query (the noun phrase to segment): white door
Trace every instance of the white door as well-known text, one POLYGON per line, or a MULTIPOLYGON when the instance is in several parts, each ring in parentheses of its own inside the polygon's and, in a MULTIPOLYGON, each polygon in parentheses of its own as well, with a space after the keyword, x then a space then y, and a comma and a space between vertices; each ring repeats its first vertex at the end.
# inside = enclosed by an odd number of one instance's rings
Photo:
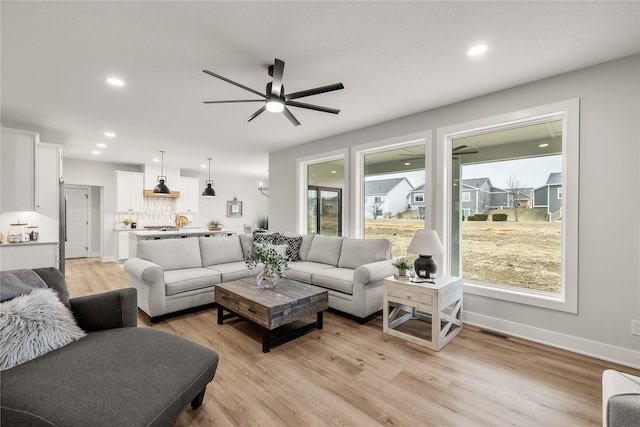
POLYGON ((88 225, 89 197, 87 188, 65 188, 66 208, 66 231, 65 258, 74 258, 87 257, 88 253, 88 225))

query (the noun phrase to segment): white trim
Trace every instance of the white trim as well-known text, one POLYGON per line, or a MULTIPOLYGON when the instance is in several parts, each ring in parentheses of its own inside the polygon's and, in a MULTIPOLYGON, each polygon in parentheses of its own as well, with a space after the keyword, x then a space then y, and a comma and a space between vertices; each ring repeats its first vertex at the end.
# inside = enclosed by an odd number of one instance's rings
POLYGON ((486 133, 492 130, 502 130, 555 120, 563 119, 563 137, 562 141, 563 163, 562 186, 571 190, 562 201, 563 216, 572 220, 563 221, 562 244, 562 276, 563 284, 560 298, 550 298, 524 291, 512 290, 505 287, 472 285, 465 283, 465 292, 492 298, 573 313, 578 313, 578 229, 579 147, 579 98, 568 100, 449 126, 437 129, 437 161, 436 187, 440 193, 436 194, 433 205, 439 207, 435 212, 437 230, 442 237, 446 252, 442 259, 443 274, 451 275, 451 244, 453 240, 451 222, 452 193, 451 189, 452 175, 452 163, 451 154, 453 139, 486 133))
POLYGON ((564 334, 519 323, 471 312, 464 311, 462 316, 465 323, 482 328, 561 349, 638 369, 640 369, 640 351, 636 351, 574 336, 564 334))

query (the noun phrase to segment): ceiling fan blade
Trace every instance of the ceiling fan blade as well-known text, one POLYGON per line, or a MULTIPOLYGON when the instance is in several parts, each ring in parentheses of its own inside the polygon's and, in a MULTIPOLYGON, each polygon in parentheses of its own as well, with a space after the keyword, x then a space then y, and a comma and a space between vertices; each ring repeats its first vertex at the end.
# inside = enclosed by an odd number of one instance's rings
POLYGON ((311 104, 298 102, 296 101, 286 101, 285 104, 287 105, 296 107, 309 109, 317 111, 335 114, 339 114, 340 110, 311 104))
POLYGON ((451 150, 454 152, 458 150, 459 150, 463 149, 467 147, 467 145, 461 145, 456 147, 455 147, 451 150))
POLYGON ((273 80, 271 88, 271 95, 275 97, 280 98, 282 89, 282 83, 284 68, 285 63, 282 61, 276 58, 273 69, 273 80))
POLYGON ((308 96, 324 93, 332 91, 344 89, 343 83, 335 83, 337 84, 328 85, 311 89, 306 90, 293 93, 286 95, 285 98, 287 100, 295 99, 308 96))
POLYGON ((259 109, 248 118, 247 118, 246 122, 250 122, 251 121, 266 110, 266 108, 267 107, 263 106, 259 109))
POLYGON ((208 70, 203 70, 203 72, 231 84, 251 92, 255 94, 264 98, 266 98, 264 94, 257 91, 241 84, 233 81, 208 70))
POLYGON ((265 102, 264 98, 260 100, 232 100, 212 101, 203 101, 204 104, 208 104, 225 103, 236 103, 255 102, 265 102))
POLYGON ((298 126, 301 124, 290 111, 290 110, 285 107, 283 111, 283 113, 291 122, 294 126, 298 126))

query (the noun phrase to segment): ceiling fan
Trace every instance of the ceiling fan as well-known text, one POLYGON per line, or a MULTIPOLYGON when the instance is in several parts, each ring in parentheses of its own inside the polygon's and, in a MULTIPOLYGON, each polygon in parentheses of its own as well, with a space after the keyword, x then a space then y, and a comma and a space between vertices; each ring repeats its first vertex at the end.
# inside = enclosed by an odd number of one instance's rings
POLYGON ((461 145, 452 149, 452 154, 454 155, 475 154, 479 152, 478 150, 472 147, 466 148, 469 146, 465 145, 461 145))
POLYGON ((319 94, 337 90, 344 89, 343 83, 338 83, 301 91, 288 94, 285 94, 284 86, 282 82, 285 62, 276 58, 273 65, 269 66, 268 73, 273 78, 272 82, 267 83, 265 92, 264 94, 258 91, 231 80, 208 70, 203 70, 203 72, 217 78, 253 93, 261 97, 262 99, 242 100, 206 101, 202 102, 206 104, 227 103, 260 102, 266 103, 245 120, 250 122, 266 110, 272 112, 277 113, 282 112, 295 127, 301 124, 286 106, 309 109, 327 113, 338 114, 341 110, 295 101, 295 99, 319 94))

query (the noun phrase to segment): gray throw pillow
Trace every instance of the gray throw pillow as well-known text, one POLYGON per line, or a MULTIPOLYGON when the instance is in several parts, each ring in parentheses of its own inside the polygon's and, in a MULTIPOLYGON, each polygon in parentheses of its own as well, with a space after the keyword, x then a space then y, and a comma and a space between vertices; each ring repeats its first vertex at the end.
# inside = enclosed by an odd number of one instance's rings
POLYGON ((279 238, 280 234, 275 232, 271 233, 264 233, 254 232, 253 236, 254 238, 254 243, 259 243, 278 244, 277 241, 279 238))
POLYGON ((44 289, 35 289, 29 294, 18 296, 10 300, 0 303, 0 370, 5 370, 21 364, 68 344, 85 336, 85 332, 77 326, 75 319, 67 307, 62 304, 54 290, 46 288, 44 289))

